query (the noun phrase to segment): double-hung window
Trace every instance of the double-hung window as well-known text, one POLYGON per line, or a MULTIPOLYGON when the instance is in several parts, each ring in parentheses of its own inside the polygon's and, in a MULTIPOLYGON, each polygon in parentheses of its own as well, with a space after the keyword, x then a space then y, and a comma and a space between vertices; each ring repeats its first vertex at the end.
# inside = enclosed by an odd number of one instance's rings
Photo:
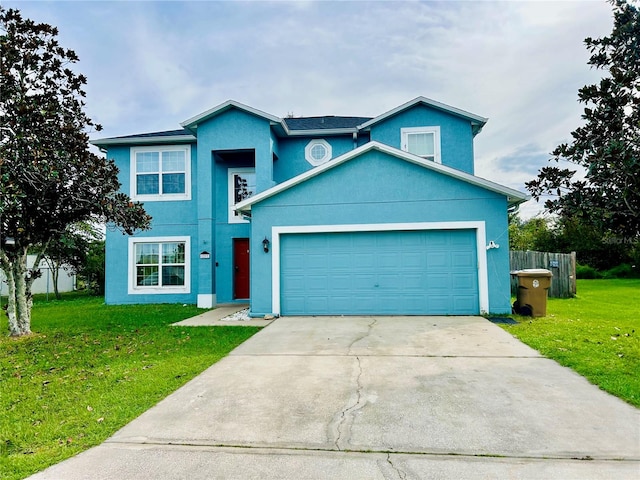
POLYGON ((254 195, 256 191, 256 176, 254 168, 233 168, 228 170, 228 193, 229 215, 229 223, 242 223, 246 222, 240 214, 234 210, 234 206, 238 203, 254 195))
POLYGON ((190 200, 190 146, 163 146, 161 147, 140 147, 131 149, 131 195, 134 200, 152 201, 171 200, 190 200))
POLYGON ((430 127, 421 127, 401 128, 401 134, 402 150, 406 151, 437 163, 441 163, 440 152, 440 128, 436 126, 430 127))
POLYGON ((188 237, 162 237, 148 238, 129 238, 129 261, 130 265, 129 286, 129 293, 189 293, 190 283, 189 241, 188 237))

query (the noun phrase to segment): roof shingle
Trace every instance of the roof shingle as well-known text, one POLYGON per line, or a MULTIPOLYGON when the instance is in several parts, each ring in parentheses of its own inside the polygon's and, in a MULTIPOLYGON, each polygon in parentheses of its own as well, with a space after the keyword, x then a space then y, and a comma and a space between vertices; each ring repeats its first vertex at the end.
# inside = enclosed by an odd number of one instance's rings
POLYGON ((285 118, 284 120, 290 130, 313 130, 336 129, 345 129, 354 128, 370 120, 370 117, 354 117, 332 116, 321 116, 319 117, 313 117, 285 118))

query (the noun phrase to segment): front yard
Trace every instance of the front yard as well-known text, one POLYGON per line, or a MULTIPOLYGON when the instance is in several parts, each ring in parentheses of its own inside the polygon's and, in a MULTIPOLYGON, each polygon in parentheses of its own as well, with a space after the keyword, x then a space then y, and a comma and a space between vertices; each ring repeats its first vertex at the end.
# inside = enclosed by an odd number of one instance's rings
MULTIPOLYGON (((181 328, 168 325, 201 312, 196 307, 177 305, 149 305, 105 306, 102 298, 71 295, 61 301, 36 302, 33 311, 32 331, 38 332, 28 338, 12 339, 3 334, 0 339, 0 478, 7 480, 22 478, 100 443, 126 424, 221 358, 260 329, 249 327, 217 327, 181 328)), ((7 331, 5 322, 0 329, 7 331)))
MULTIPOLYGON (((171 323, 201 313, 195 307, 178 305, 151 305, 105 306, 102 298, 71 295, 60 301, 36 302, 33 312, 33 335, 23 339, 0 338, 0 479, 20 479, 102 442, 120 428, 224 356, 232 349, 259 330, 251 327, 215 327, 185 328, 169 327, 171 323)), ((578 280, 578 297, 571 299, 550 299, 545 318, 516 317, 519 325, 504 325, 505 329, 546 356, 573 369, 601 388, 636 406, 640 406, 640 280, 578 280)))
POLYGON ((612 279, 608 280, 577 280, 577 298, 567 299, 549 299, 546 318, 513 317, 521 323, 517 325, 503 325, 505 329, 522 341, 546 356, 574 370, 602 389, 640 408, 640 279, 612 279))

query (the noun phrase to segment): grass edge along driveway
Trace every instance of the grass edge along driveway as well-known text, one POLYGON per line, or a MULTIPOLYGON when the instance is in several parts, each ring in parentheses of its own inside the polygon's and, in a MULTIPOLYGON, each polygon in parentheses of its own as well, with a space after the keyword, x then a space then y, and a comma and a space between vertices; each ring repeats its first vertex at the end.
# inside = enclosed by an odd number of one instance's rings
POLYGON ((640 320, 640 279, 612 279, 608 280, 577 280, 577 297, 568 299, 548 298, 547 316, 539 319, 512 315, 519 325, 500 325, 517 338, 538 351, 544 356, 572 369, 586 378, 593 384, 635 406, 640 408, 640 320))
POLYGON ((260 329, 251 327, 171 327, 170 324, 201 313, 196 307, 188 305, 138 305, 106 306, 102 297, 71 295, 60 301, 36 301, 33 311, 32 330, 37 333, 25 338, 13 339, 2 335, 0 341, 0 479, 21 479, 104 441, 119 429, 210 366, 260 329))

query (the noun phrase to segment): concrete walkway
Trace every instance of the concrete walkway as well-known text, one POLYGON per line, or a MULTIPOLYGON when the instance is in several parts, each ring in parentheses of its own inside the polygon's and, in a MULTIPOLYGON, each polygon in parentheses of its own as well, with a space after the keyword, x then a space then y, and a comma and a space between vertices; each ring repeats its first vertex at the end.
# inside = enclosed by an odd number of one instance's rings
POLYGON ((640 477, 640 411, 588 383, 584 378, 540 355, 482 317, 336 317, 302 318, 279 318, 219 362, 115 434, 107 442, 32 477, 38 479, 420 479, 427 478, 476 479, 635 479, 640 477))
POLYGON ((274 320, 266 320, 259 318, 253 318, 249 320, 237 321, 239 320, 227 320, 227 317, 236 313, 249 307, 247 304, 223 304, 198 316, 192 317, 173 324, 173 326, 254 326, 263 327, 268 325, 274 320))

